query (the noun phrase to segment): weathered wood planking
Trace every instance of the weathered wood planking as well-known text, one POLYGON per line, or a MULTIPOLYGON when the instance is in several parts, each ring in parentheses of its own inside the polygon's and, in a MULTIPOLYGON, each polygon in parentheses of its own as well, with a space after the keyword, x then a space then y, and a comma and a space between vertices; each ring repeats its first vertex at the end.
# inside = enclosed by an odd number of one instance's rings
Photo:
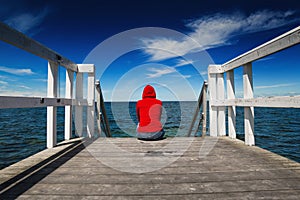
POLYGON ((279 96, 275 97, 262 97, 246 99, 237 98, 235 99, 217 100, 211 101, 212 106, 232 106, 251 107, 251 106, 258 107, 268 107, 287 108, 300 108, 300 96, 279 96))
POLYGON ((162 141, 150 142, 140 141, 133 138, 113 138, 105 139, 101 138, 89 145, 89 141, 71 143, 47 150, 2 170, 1 171, 1 199, 9 198, 32 199, 139 199, 143 198, 150 199, 254 199, 262 198, 271 199, 298 199, 300 195, 300 164, 257 147, 249 147, 239 141, 226 138, 218 138, 207 137, 203 138, 168 138, 162 141), (115 166, 125 169, 133 168, 129 166, 121 166, 122 161, 131 159, 132 152, 137 152, 141 159, 153 161, 154 165, 162 158, 178 157, 174 162, 158 170, 145 173, 129 173, 109 167, 102 163, 97 156, 102 154, 102 158, 110 159, 115 166), (128 152, 127 157, 119 154, 111 148, 111 145, 128 152), (207 155, 201 157, 200 149, 212 149, 207 155), (191 144, 184 153, 180 150, 187 142, 191 144), (173 152, 165 150, 170 145, 174 147, 173 152), (177 156, 176 149, 181 152, 182 156, 177 156))
POLYGON ((57 106, 63 106, 75 104, 76 100, 61 98, 53 98, 29 97, 18 97, 4 96, 0 96, 0 109, 15 108, 31 108, 38 107, 57 106))

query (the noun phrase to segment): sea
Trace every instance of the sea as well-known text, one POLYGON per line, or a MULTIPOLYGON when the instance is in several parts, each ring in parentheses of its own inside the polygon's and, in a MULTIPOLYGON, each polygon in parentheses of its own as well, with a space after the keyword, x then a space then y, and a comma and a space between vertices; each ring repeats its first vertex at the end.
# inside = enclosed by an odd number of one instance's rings
MULTIPOLYGON (((42 150, 46 149, 46 123, 47 108, 19 108, 17 109, 0 109, 0 169, 4 168, 36 153, 42 150)), ((300 163, 300 109, 290 108, 258 108, 254 108, 255 116, 255 142, 257 146, 266 149, 300 163)), ((163 103, 162 121, 167 137, 179 137, 186 136, 196 109, 197 102, 182 102, 168 101, 163 103)), ((135 134, 137 122, 135 110, 136 102, 106 102, 105 106, 110 126, 110 129, 113 137, 135 137, 135 134)), ((58 107, 57 114, 57 138, 58 142, 63 141, 64 133, 64 107, 58 107)), ((244 140, 244 133, 243 108, 237 107, 236 111, 237 113, 236 127, 238 139, 244 140)), ((199 114, 192 132, 192 136, 201 136, 202 125, 199 123, 201 114, 199 114)), ((75 127, 73 123, 73 137, 77 137, 75 133, 75 127)), ((103 130, 99 137, 102 137, 105 133, 103 130)), ((207 126, 209 130, 209 122, 207 126)), ((97 131, 97 126, 94 130, 97 131)), ((202 113, 201 109, 199 113, 202 113)))

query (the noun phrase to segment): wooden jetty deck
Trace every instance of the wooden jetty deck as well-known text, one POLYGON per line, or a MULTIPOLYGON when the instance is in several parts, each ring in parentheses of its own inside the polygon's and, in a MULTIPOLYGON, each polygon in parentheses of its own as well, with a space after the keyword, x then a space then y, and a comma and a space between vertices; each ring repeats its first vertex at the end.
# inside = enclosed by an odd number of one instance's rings
POLYGON ((79 139, 59 145, 52 149, 45 150, 20 162, 1 170, 1 194, 0 199, 47 199, 139 199, 143 198, 148 199, 300 199, 300 164, 255 146, 246 146, 243 142, 223 137, 212 137, 198 138, 179 137, 170 138, 160 141, 141 141, 134 138, 100 138, 93 142, 79 139), (147 164, 150 168, 144 168, 147 164))

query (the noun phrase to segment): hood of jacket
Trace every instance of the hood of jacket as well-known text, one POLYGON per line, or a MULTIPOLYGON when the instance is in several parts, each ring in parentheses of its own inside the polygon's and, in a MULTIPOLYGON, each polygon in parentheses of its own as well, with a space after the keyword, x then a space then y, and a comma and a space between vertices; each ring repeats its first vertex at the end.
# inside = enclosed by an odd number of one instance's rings
POLYGON ((142 97, 143 99, 146 98, 156 98, 156 93, 154 88, 150 85, 146 85, 143 91, 142 97))

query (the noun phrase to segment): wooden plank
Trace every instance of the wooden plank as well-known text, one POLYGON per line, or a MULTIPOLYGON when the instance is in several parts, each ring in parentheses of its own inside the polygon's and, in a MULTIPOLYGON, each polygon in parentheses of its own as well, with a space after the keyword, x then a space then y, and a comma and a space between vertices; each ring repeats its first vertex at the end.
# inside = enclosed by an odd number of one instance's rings
POLYGON ((222 67, 222 65, 216 65, 210 64, 208 68, 208 72, 209 74, 213 74, 224 73, 224 71, 222 67))
MULTIPOLYGON (((0 96, 0 109, 15 108, 29 108, 40 107, 55 106, 59 107, 60 106, 74 105, 77 104, 77 101, 73 99, 59 98, 38 97, 16 97, 4 96, 0 96)), ((78 104, 82 105, 83 104, 87 104, 87 101, 84 102, 79 102, 78 104)))
MULTIPOLYGON (((213 199, 222 200, 237 200, 258 199, 298 199, 300 194, 300 190, 286 190, 284 191, 276 191, 276 198, 274 196, 274 191, 270 191, 248 192, 233 192, 221 193, 223 192, 217 193, 205 193, 199 194, 195 193, 179 194, 170 194, 158 195, 154 194, 140 195, 129 195, 123 196, 119 194, 114 195, 110 196, 99 196, 88 195, 84 196, 80 195, 76 196, 70 195, 35 195, 34 197, 37 199, 47 200, 50 199, 57 200, 64 199, 71 200, 75 200, 79 198, 82 199, 100 199, 98 200, 116 199, 120 200, 124 199, 141 200, 139 199, 157 200, 158 198, 162 198, 166 200, 180 200, 184 199, 191 200, 200 200, 198 199, 209 200, 213 199)), ((25 199, 30 199, 33 195, 22 195, 21 197, 25 199)))
MULTIPOLYGON (((208 76, 208 85, 210 98, 210 102, 212 102, 216 100, 217 98, 217 75, 213 73, 210 73, 210 71, 219 66, 214 65, 210 65, 208 68, 209 73, 208 76)), ((209 119, 210 117, 209 124, 209 132, 210 136, 217 136, 218 131, 217 122, 217 112, 218 108, 217 107, 213 107, 210 103, 209 105, 209 119)))
POLYGON ((285 33, 261 45, 237 57, 221 65, 223 69, 218 71, 219 73, 223 73, 231 70, 253 61, 254 61, 272 54, 290 47, 300 43, 300 25, 292 30, 285 33))
MULTIPOLYGON (((218 107, 217 116, 217 122, 218 126, 217 130, 218 132, 218 136, 225 136, 226 134, 225 116, 225 113, 226 107, 222 106, 220 107, 218 107)), ((224 74, 217 74, 217 99, 224 100, 225 98, 225 91, 224 78, 224 74)))
POLYGON ((95 75, 93 71, 92 73, 88 73, 88 83, 87 88, 88 86, 87 93, 88 106, 87 109, 87 133, 90 138, 94 136, 94 132, 95 128, 94 126, 95 116, 95 75))
POLYGON ((207 130, 207 90, 208 84, 206 80, 205 82, 203 94, 203 103, 202 101, 203 109, 202 107, 203 112, 202 127, 202 136, 203 138, 206 134, 207 130))
MULTIPOLYGON (((75 119, 74 123, 75 125, 75 129, 76 135, 80 136, 80 138, 83 134, 83 107, 81 106, 75 106, 75 119)), ((83 99, 83 73, 78 73, 80 72, 76 73, 76 95, 75 93, 76 98, 74 99, 83 99)))
POLYGON ((210 102, 213 106, 230 106, 251 107, 264 107, 285 108, 300 108, 300 96, 279 96, 275 97, 262 97, 246 99, 237 98, 237 99, 217 100, 210 102))
MULTIPOLYGON (((262 180, 236 181, 206 182, 198 183, 177 183, 169 184, 171 183, 157 185, 151 184, 112 184, 43 184, 41 183, 32 187, 30 190, 24 193, 26 195, 57 195, 90 196, 113 196, 117 194, 120 196, 134 195, 143 196, 149 194, 158 196, 167 195, 174 195, 195 194, 231 193, 236 192, 243 193, 251 191, 264 191, 273 190, 276 196, 276 190, 282 191, 295 189, 300 191, 299 179, 292 179, 288 182, 282 181, 266 181, 262 180)), ((24 187, 26 187, 24 183, 24 187)))
MULTIPOLYGON (((228 109, 228 134, 230 138, 236 138, 236 110, 235 106, 229 106, 228 109)), ((226 72, 227 95, 227 99, 231 99, 229 100, 235 99, 235 93, 234 76, 234 72, 233 70, 226 72)))
POLYGON ((78 64, 78 72, 81 73, 95 73, 95 65, 93 64, 78 64))
MULTIPOLYGON (((72 106, 70 105, 66 106, 65 107, 65 140, 70 140, 72 136, 72 106)), ((66 86, 65 97, 71 99, 73 98, 73 84, 74 72, 73 72, 70 70, 66 70, 66 86)))
MULTIPOLYGON (((57 107, 53 106, 48 106, 47 109, 47 148, 52 148, 56 145, 57 139, 57 132, 56 128, 57 118, 56 112, 57 114, 57 107)), ((53 62, 48 62, 48 87, 47 96, 51 98, 56 98, 58 94, 57 89, 58 91, 58 64, 53 62)))
POLYGON ((75 72, 77 72, 77 65, 73 62, 54 51, 34 40, 30 38, 24 34, 16 30, 11 28, 5 24, 1 22, 0 23, 0 40, 33 54, 49 61, 54 62, 62 66, 75 72))
MULTIPOLYGON (((254 131, 254 107, 244 107, 244 122, 245 140, 245 144, 249 145, 253 145, 255 144, 254 131)), ((244 95, 244 99, 253 98, 253 84, 252 67, 252 63, 248 63, 244 65, 243 76, 244 95)))
MULTIPOLYGON (((206 157, 199 157, 199 150, 202 145, 217 139, 214 137, 196 138, 168 138, 164 140, 155 142, 146 142, 131 138, 100 138, 89 145, 90 141, 86 140, 71 146, 65 150, 57 151, 63 145, 44 151, 41 157, 50 158, 46 162, 38 163, 39 156, 21 162, 0 171, 1 198, 6 199, 24 198, 55 199, 124 199, 128 198, 132 199, 200 199, 253 199, 262 198, 297 199, 300 194, 300 164, 257 147, 244 145, 241 141, 222 137, 218 139, 214 147, 206 157), (160 149, 169 145, 174 140, 178 148, 188 142, 192 142, 186 152, 172 163, 156 171, 148 173, 126 173, 107 165, 92 154, 90 150, 98 151, 100 157, 103 144, 110 151, 102 152, 105 157, 110 158, 109 153, 115 150, 110 148, 112 143, 129 152, 135 149, 145 146, 144 152, 146 155, 149 147, 160 149), (21 176, 13 173, 20 173, 19 168, 26 171, 21 176), (30 163, 37 167, 30 167, 30 163)), ((153 165, 158 158, 164 159, 169 156, 162 154, 154 154, 150 156, 145 156, 140 160, 147 159, 152 160, 153 165)), ((112 156, 111 159, 115 159, 117 165, 119 160, 130 160, 131 156, 127 153, 127 156, 112 156)), ((122 167, 130 168, 130 164, 122 167)))
MULTIPOLYGON (((146 179, 142 181, 147 184, 154 183, 161 183, 165 184, 170 183, 194 183, 201 182, 224 181, 253 180, 257 180, 258 176, 259 176, 261 180, 280 179, 289 179, 293 178, 300 179, 299 174, 291 173, 290 170, 265 170, 263 171, 249 171, 248 174, 244 171, 212 172, 205 172, 199 173, 191 172, 184 174, 163 174, 155 173, 151 174, 151 179, 148 179, 148 174, 130 174, 130 175, 122 173, 120 174, 86 174, 84 177, 80 174, 64 174, 64 179, 60 179, 60 175, 50 174, 47 178, 40 181, 40 183, 47 184, 85 184, 126 184, 129 182, 136 184, 140 183, 140 179, 146 179)), ((36 180, 26 180, 23 182, 30 183, 36 180)), ((42 175, 40 175, 35 178, 39 180, 42 175)))
POLYGON ((81 107, 86 106, 88 106, 88 100, 86 99, 73 99, 72 101, 72 105, 75 106, 81 107))

